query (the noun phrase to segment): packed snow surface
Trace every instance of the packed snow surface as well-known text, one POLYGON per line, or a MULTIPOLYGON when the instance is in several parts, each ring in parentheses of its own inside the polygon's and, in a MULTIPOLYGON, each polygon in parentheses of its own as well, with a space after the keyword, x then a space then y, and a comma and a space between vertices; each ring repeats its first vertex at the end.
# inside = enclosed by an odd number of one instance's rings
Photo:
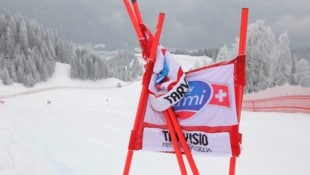
MULTIPOLYGON (((69 79, 69 66, 58 63, 56 73, 48 82, 42 83, 32 88, 26 88, 16 84, 9 86, 0 85, 0 137, 0 175, 100 175, 104 174, 115 175, 122 174, 127 151, 129 136, 133 125, 141 87, 141 81, 125 83, 115 79, 110 79, 99 81, 79 81, 69 79), (116 87, 120 82, 123 87, 116 87)), ((264 113, 242 112, 240 130, 243 135, 243 149, 240 157, 237 161, 236 175, 310 175, 310 115, 299 113, 264 113)), ((165 175, 180 174, 176 158, 173 154, 135 151, 130 172, 134 175, 165 175)), ((201 174, 228 175, 229 157, 211 157, 195 156, 194 158, 201 174)))

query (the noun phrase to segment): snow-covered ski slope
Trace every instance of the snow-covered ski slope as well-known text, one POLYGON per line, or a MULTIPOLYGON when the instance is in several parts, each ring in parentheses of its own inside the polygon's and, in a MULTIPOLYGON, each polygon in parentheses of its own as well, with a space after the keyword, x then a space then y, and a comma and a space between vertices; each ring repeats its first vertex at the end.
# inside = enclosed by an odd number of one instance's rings
MULTIPOLYGON (((62 64, 57 64, 56 73, 48 82, 42 83, 32 88, 25 88, 19 85, 6 86, 0 85, 0 99, 4 102, 0 102, 0 175, 100 175, 104 174, 117 175, 122 174, 127 151, 128 140, 133 124, 142 82, 122 83, 122 88, 116 87, 120 80, 112 79, 97 81, 78 81, 69 79, 69 66, 62 64)), ((243 134, 243 151, 237 162, 236 175, 310 175, 310 115, 301 113, 264 113, 242 112, 241 124, 240 129, 243 134)), ((135 151, 133 159, 131 174, 136 175, 169 175, 180 174, 175 156, 170 154, 135 151)), ((225 157, 195 157, 196 162, 201 174, 224 175, 228 174, 229 159, 225 157)))

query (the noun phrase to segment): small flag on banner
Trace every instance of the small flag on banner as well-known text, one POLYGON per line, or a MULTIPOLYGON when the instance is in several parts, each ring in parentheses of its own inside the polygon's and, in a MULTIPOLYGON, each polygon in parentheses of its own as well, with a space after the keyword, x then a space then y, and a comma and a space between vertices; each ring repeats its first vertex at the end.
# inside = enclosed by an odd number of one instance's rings
POLYGON ((149 97, 152 108, 156 111, 162 111, 166 110, 171 107, 183 98, 183 97, 188 90, 188 84, 185 78, 185 74, 182 69, 181 65, 177 61, 166 49, 161 46, 158 46, 155 65, 154 64, 153 73, 150 82, 149 87, 150 93, 149 97))

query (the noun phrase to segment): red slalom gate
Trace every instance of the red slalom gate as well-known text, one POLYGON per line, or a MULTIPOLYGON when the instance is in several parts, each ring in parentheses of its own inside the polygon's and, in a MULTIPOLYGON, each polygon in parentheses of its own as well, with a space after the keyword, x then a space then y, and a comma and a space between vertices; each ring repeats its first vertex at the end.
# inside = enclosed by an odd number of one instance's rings
MULTIPOLYGON (((127 0, 123 0, 127 11, 136 33, 142 50, 143 57, 147 63, 145 73, 143 77, 142 86, 139 102, 133 129, 132 129, 130 138, 129 142, 128 151, 123 173, 124 175, 128 175, 129 173, 134 151, 141 148, 136 148, 137 142, 141 143, 142 141, 140 135, 137 133, 142 133, 141 130, 143 130, 143 119, 146 111, 146 107, 148 99, 148 85, 149 85, 156 56, 157 47, 159 42, 161 32, 164 19, 164 14, 162 13, 159 15, 155 33, 153 38, 148 38, 144 32, 143 23, 138 4, 136 0, 131 0, 132 4, 127 0)), ((172 142, 175 154, 176 155, 180 170, 182 175, 186 175, 187 173, 180 148, 179 144, 182 146, 184 154, 185 154, 193 174, 196 175, 200 175, 187 143, 182 132, 181 126, 179 124, 174 112, 172 108, 171 108, 163 112, 166 120, 168 129, 170 133, 176 133, 171 135, 172 142)), ((239 55, 245 55, 246 45, 247 19, 248 9, 243 9, 242 12, 239 49, 239 55)), ((236 158, 232 157, 230 162, 230 166, 229 175, 235 175, 236 158)), ((244 78, 237 78, 240 83, 235 85, 235 92, 243 92, 244 78)), ((240 122, 240 113, 242 101, 242 96, 236 97, 237 115, 240 122)))

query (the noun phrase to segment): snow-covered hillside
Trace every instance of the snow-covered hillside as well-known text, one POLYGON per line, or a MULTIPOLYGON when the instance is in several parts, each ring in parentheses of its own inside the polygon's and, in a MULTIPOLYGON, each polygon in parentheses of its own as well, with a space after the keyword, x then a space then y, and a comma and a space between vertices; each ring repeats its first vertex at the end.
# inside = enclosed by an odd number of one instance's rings
MULTIPOLYGON (((69 67, 62 64, 57 64, 56 74, 48 81, 32 88, 25 88, 19 85, 6 86, 0 85, 0 98, 3 102, 0 106, 0 175, 100 175, 104 174, 117 175, 122 173, 127 151, 127 146, 130 132, 132 128, 141 86, 141 81, 129 83, 120 82, 124 85, 120 88, 116 86, 120 81, 116 79, 109 79, 96 82, 69 80, 69 67)), ((299 113, 295 114, 275 113, 262 113, 242 112, 241 124, 240 128, 243 135, 243 150, 237 164, 237 175, 310 175, 310 169, 309 165, 310 159, 310 115, 299 113)), ((175 156, 171 154, 156 153, 137 151, 134 155, 131 174, 138 175, 165 175, 180 174, 175 156)), ((224 157, 194 157, 201 174, 227 175, 229 159, 224 157)))

